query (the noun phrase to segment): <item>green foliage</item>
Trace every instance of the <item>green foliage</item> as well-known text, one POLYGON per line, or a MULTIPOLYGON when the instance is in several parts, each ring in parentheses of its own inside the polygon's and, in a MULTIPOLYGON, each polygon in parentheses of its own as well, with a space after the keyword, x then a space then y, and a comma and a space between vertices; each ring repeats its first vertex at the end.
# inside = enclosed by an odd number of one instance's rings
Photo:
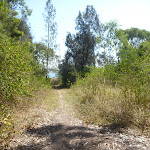
POLYGON ((22 32, 23 32, 23 34, 20 39, 22 42, 27 40, 28 41, 32 42, 32 37, 29 26, 28 25, 26 20, 21 20, 21 22, 18 27, 18 30, 22 32))
POLYGON ((62 86, 66 87, 70 87, 73 82, 75 82, 75 77, 72 76, 72 73, 74 70, 70 64, 68 62, 64 61, 63 60, 62 64, 59 64, 59 73, 61 76, 61 78, 62 86))
POLYGON ((150 32, 145 30, 141 30, 137 28, 131 28, 129 29, 123 30, 123 31, 127 37, 128 41, 128 42, 132 44, 134 48, 138 48, 138 47, 142 42, 149 41, 150 39, 150 32))
POLYGON ((150 89, 148 88, 149 80, 149 68, 145 66, 149 66, 148 58, 150 57, 149 54, 149 44, 148 40, 146 43, 146 41, 140 44, 137 42, 130 42, 131 38, 133 39, 134 37, 137 38, 137 37, 142 40, 143 38, 144 40, 148 39, 148 31, 135 29, 134 31, 133 29, 135 28, 126 31, 125 29, 125 32, 119 29, 117 29, 115 23, 111 23, 105 26, 109 35, 111 35, 109 40, 111 42, 108 42, 112 48, 110 49, 114 50, 113 49, 117 51, 118 61, 112 63, 111 61, 107 61, 105 64, 105 78, 108 79, 111 84, 116 85, 116 83, 121 86, 124 90, 124 94, 125 93, 130 89, 135 95, 136 93, 136 101, 140 102, 143 101, 148 101, 149 93, 146 89, 150 89), (132 37, 126 34, 127 31, 131 32, 132 31, 132 37), (143 33, 147 33, 147 37, 143 35, 145 34, 143 33), (147 98, 142 97, 145 95, 147 98), (114 46, 115 43, 118 44, 114 46), (139 45, 138 47, 136 46, 139 45))
POLYGON ((19 12, 19 16, 20 14, 22 19, 27 19, 27 17, 31 15, 32 11, 32 10, 29 9, 24 0, 3 0, 1 1, 5 2, 6 5, 7 3, 7 8, 11 10, 16 10, 19 12))
POLYGON ((31 91, 35 90, 38 88, 43 86, 46 82, 45 74, 43 70, 44 69, 43 65, 40 65, 39 60, 36 59, 35 54, 35 45, 30 43, 29 41, 23 42, 17 41, 11 38, 4 34, 0 34, 0 119, 0 143, 2 142, 3 144, 9 142, 9 139, 14 131, 14 127, 13 120, 11 116, 11 114, 7 109, 8 107, 9 109, 11 104, 12 105, 20 103, 23 101, 28 101, 22 97, 27 96, 31 96, 31 91))
POLYGON ((50 81, 51 85, 54 86, 58 86, 60 82, 58 78, 51 78, 50 81))
POLYGON ((78 72, 82 71, 83 73, 84 67, 89 66, 94 66, 95 64, 95 52, 96 40, 96 36, 99 35, 99 34, 101 30, 101 25, 97 14, 96 11, 93 6, 87 6, 87 7, 84 13, 79 12, 79 14, 76 19, 76 28, 75 28, 78 32, 77 31, 76 35, 71 35, 69 32, 66 38, 66 45, 68 48, 66 59, 68 59, 69 62, 70 60, 75 67, 75 68, 78 72))
POLYGON ((149 71, 150 73, 150 67, 149 69, 150 61, 149 63, 150 54, 150 50, 149 52, 150 47, 150 43, 148 42, 143 42, 145 43, 141 43, 138 48, 134 48, 134 46, 127 44, 123 44, 126 46, 123 46, 119 53, 121 62, 116 66, 114 67, 119 77, 118 79, 119 79, 120 84, 124 84, 125 89, 128 90, 130 89, 136 96, 136 101, 141 102, 141 103, 146 105, 146 102, 149 102, 150 92, 148 87, 150 83, 149 77, 150 79, 149 71))
POLYGON ((117 56, 119 50, 120 42, 120 41, 118 37, 120 30, 119 32, 118 26, 116 21, 111 21, 111 22, 104 24, 103 25, 103 32, 101 33, 97 39, 97 43, 99 47, 97 57, 97 63, 98 61, 99 65, 104 66, 109 63, 116 63, 114 62, 118 59, 117 56))
POLYGON ((110 38, 110 46, 114 47, 113 42, 118 40, 118 46, 115 47, 118 49, 118 55, 117 53, 119 59, 115 63, 107 62, 104 67, 96 68, 86 75, 86 77, 77 81, 75 85, 72 87, 77 96, 77 103, 79 107, 81 112, 85 117, 85 121, 87 122, 99 124, 111 123, 123 126, 127 126, 134 125, 138 127, 143 131, 149 129, 150 125, 149 118, 150 111, 149 105, 150 107, 150 91, 149 87, 150 83, 150 60, 149 62, 150 54, 150 42, 146 41, 139 44, 138 47, 136 46, 128 40, 128 36, 121 30, 117 29, 114 33, 113 37, 115 38, 112 42, 110 38))
POLYGON ((48 50, 48 48, 44 43, 38 42, 40 43, 36 43, 36 48, 34 52, 35 54, 36 59, 40 61, 42 63, 40 64, 45 64, 45 66, 46 66, 47 56, 48 54, 49 60, 52 60, 55 56, 56 58, 56 56, 53 49, 49 48, 48 50))
POLYGON ((39 71, 38 69, 36 74, 39 76, 48 76, 46 75, 50 72, 49 71, 54 69, 55 71, 55 62, 53 61, 56 61, 58 56, 55 54, 54 50, 50 48, 48 50, 48 48, 44 43, 38 42, 40 43, 36 43, 36 47, 34 51, 34 60, 40 65, 40 69, 39 71), (48 61, 49 66, 47 69, 47 59, 48 61))
POLYGON ((141 30, 137 28, 129 28, 131 29, 127 29, 123 31, 128 35, 128 41, 129 39, 132 40, 135 38, 138 38, 140 40, 149 40, 150 38, 150 32, 145 30, 141 30))
MULTIPOLYGON (((12 107, 23 103, 23 104, 28 103, 27 96, 30 97, 31 95, 31 91, 36 90, 40 87, 46 86, 47 81, 45 77, 47 71, 45 68, 44 64, 40 63, 45 61, 45 56, 47 53, 47 49, 42 49, 40 44, 32 44, 31 42, 32 38, 30 32, 30 30, 27 24, 27 16, 30 15, 30 11, 26 5, 25 6, 24 0, 14 0, 12 1, 6 0, 0 2, 0 145, 6 146, 9 142, 9 139, 14 131, 14 123, 10 111, 12 107), (15 10, 21 6, 22 16, 22 20, 17 18, 18 13, 15 10)), ((54 56, 54 50, 49 50, 50 56, 54 56)), ((0 146, 0 150, 4 148, 0 146)), ((14 122, 15 120, 17 118, 14 118, 14 122)))
POLYGON ((79 12, 79 14, 76 19, 76 28, 75 28, 77 32, 75 35, 70 33, 67 34, 66 39, 66 43, 65 43, 68 48, 67 52, 66 52, 64 61, 60 65, 60 74, 62 77, 63 84, 69 86, 76 81, 76 77, 77 77, 79 73, 83 78, 87 71, 88 73, 88 67, 91 66, 95 66, 96 59, 95 52, 96 42, 96 38, 99 34, 101 31, 101 25, 97 14, 96 11, 93 6, 87 6, 87 7, 84 13, 79 12))
POLYGON ((6 36, 0 35, 0 56, 2 64, 1 62, 0 66, 0 74, 1 80, 0 82, 2 95, 7 99, 10 98, 14 98, 16 95, 28 93, 28 91, 27 93, 30 83, 31 85, 32 76, 34 73, 34 69, 32 65, 31 65, 33 61, 33 55, 29 51, 31 47, 29 46, 32 45, 28 42, 24 43, 25 44, 20 44, 20 42, 10 42, 10 39, 6 36))
MULTIPOLYGON (((108 123, 113 124, 115 124, 123 127, 126 126, 134 125, 138 127, 143 131, 149 129, 150 124, 149 119, 150 119, 148 114, 150 113, 149 102, 150 102, 149 97, 150 97, 149 93, 145 93, 145 97, 141 97, 142 95, 143 96, 144 89, 141 88, 141 91, 138 91, 136 86, 139 84, 135 79, 133 83, 131 84, 135 83, 135 85, 130 86, 131 82, 130 78, 125 74, 121 76, 116 72, 114 66, 109 65, 107 68, 94 68, 91 72, 87 74, 85 78, 81 79, 78 80, 75 85, 72 86, 73 93, 76 95, 76 104, 80 112, 84 117, 84 121, 88 123, 92 123, 100 125, 108 123), (136 96, 140 96, 140 102, 139 101, 139 97, 136 96)), ((146 85, 142 85, 143 88, 146 85)), ((146 86, 147 90, 148 92, 148 86, 147 88, 146 86)))
POLYGON ((32 39, 29 26, 27 24, 27 16, 30 15, 30 11, 26 5, 25 4, 24 0, 6 1, 8 0, 0 2, 0 32, 3 33, 8 34, 6 35, 12 38, 19 39, 22 41, 28 40, 32 41, 32 39), (22 17, 23 18, 19 19, 16 17, 20 15, 19 12, 22 11, 22 17))
POLYGON ((0 16, 1 32, 5 33, 10 37, 14 38, 15 37, 19 37, 23 35, 23 32, 19 31, 18 28, 19 25, 21 21, 20 19, 16 18, 17 12, 14 11, 7 8, 7 3, 1 2, 0 3, 0 16))

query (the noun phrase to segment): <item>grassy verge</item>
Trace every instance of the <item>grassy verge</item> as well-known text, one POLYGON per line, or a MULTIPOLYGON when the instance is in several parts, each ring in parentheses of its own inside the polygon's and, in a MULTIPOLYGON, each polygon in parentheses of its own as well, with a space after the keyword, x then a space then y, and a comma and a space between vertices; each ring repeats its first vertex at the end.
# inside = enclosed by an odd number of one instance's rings
POLYGON ((9 146, 10 138, 12 138, 14 136, 19 135, 21 131, 25 129, 30 127, 35 119, 36 118, 41 116, 42 115, 39 110, 41 108, 47 111, 51 111, 57 107, 58 105, 57 101, 58 102, 56 94, 57 94, 55 90, 46 88, 43 88, 40 90, 32 93, 32 96, 28 97, 22 97, 18 98, 21 99, 14 105, 7 104, 3 109, 3 113, 1 113, 6 115, 4 116, 0 116, 7 119, 4 120, 1 119, 1 124, 2 124, 1 128, 3 131, 4 132, 0 134, 2 135, 0 138, 0 148, 9 146), (3 121, 3 125, 2 122, 2 120, 3 121), (4 112, 5 110, 5 114, 4 112))
POLYGON ((112 86, 111 84, 103 83, 101 82, 99 77, 89 75, 85 78, 78 81, 77 82, 72 88, 72 93, 75 97, 74 103, 83 117, 83 120, 87 123, 93 123, 98 125, 111 124, 112 124, 123 127, 135 127, 139 129, 143 132, 150 135, 150 104, 149 102, 147 106, 136 103, 135 98, 136 100, 135 94, 130 91, 131 90, 126 90, 126 93, 124 93, 124 89, 122 89, 118 87, 112 86))

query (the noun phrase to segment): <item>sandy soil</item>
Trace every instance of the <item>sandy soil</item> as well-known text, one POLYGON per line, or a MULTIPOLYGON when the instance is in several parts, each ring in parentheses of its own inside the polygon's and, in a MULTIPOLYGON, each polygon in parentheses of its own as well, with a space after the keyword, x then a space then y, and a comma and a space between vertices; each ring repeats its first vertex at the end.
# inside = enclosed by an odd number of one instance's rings
POLYGON ((36 115, 32 125, 26 129, 21 130, 19 134, 11 140, 10 147, 7 149, 18 150, 98 150, 96 149, 103 150, 150 150, 150 138, 145 136, 135 134, 128 130, 128 132, 122 132, 115 127, 110 125, 99 127, 94 126, 90 125, 85 125, 82 121, 75 117, 75 113, 72 108, 65 100, 65 90, 57 90, 59 98, 59 102, 60 104, 58 108, 52 112, 47 112, 44 108, 40 107, 31 110, 41 115, 36 115))

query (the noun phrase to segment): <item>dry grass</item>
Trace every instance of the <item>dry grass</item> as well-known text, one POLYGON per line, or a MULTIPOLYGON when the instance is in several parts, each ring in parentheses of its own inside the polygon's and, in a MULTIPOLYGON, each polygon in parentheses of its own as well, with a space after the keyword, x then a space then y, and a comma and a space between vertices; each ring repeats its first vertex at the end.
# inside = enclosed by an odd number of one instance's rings
MULTIPOLYGON (((40 118, 42 114, 40 112, 40 108, 41 108, 47 111, 51 111, 57 107, 58 103, 57 103, 58 101, 56 95, 56 91, 52 89, 42 89, 38 91, 32 93, 32 96, 28 97, 20 97, 15 105, 11 105, 7 104, 8 113, 11 114, 13 121, 11 132, 6 130, 5 133, 7 136, 8 134, 7 138, 3 139, 1 143, 3 146, 7 146, 9 143, 10 138, 17 135, 19 136, 20 132, 21 131, 25 129, 29 128, 32 126, 33 122, 36 118, 40 118), (8 137, 9 135, 9 139, 8 137)), ((1 144, 0 147, 2 147, 1 144)))
POLYGON ((146 107, 141 105, 139 105, 134 101, 135 97, 134 94, 129 91, 128 91, 124 94, 123 90, 113 86, 104 84, 97 83, 94 85, 87 85, 85 82, 81 84, 76 84, 72 89, 72 94, 76 96, 76 100, 75 103, 83 117, 85 122, 90 123, 98 124, 99 125, 110 124, 114 124, 123 127, 137 127, 143 132, 150 134, 150 104, 146 107))
POLYGON ((52 89, 43 89, 41 90, 32 94, 34 94, 34 96, 30 98, 24 103, 18 103, 17 107, 14 108, 13 111, 14 114, 13 117, 16 118, 17 122, 16 123, 16 127, 19 127, 21 123, 24 126, 28 126, 33 122, 34 118, 40 115, 41 114, 35 114, 36 112, 35 113, 34 109, 38 110, 38 108, 43 108, 47 110, 45 111, 51 111, 56 108, 58 104, 57 102, 58 100, 57 101, 55 94, 56 96, 56 91, 52 89))

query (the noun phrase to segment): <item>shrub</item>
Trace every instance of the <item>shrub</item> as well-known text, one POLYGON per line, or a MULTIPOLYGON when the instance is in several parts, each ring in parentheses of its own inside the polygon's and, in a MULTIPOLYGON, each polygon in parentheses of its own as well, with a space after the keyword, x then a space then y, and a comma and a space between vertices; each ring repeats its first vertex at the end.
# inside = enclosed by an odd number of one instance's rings
POLYGON ((32 53, 29 52, 30 48, 30 43, 28 42, 21 44, 20 42, 16 41, 11 42, 11 41, 8 37, 4 36, 1 35, 0 39, 0 57, 2 61, 2 62, 0 65, 0 85, 1 93, 5 99, 12 99, 16 97, 17 95, 22 94, 27 94, 29 89, 29 85, 31 84, 33 78, 32 76, 34 72, 34 69, 32 65, 31 64, 33 61, 33 57, 32 53))
MULTIPOLYGON (((85 122, 98 124, 100 125, 108 123, 113 124, 115 124, 121 126, 127 126, 134 125, 139 127, 142 131, 146 129, 150 126, 149 117, 150 110, 149 106, 149 101, 147 101, 147 105, 145 105, 144 101, 140 103, 136 102, 137 97, 137 93, 135 93, 135 90, 130 89, 130 82, 127 75, 125 75, 119 78, 119 75, 117 78, 120 83, 120 81, 123 83, 115 84, 114 85, 114 81, 118 81, 113 79, 111 82, 110 78, 112 78, 111 74, 108 74, 108 70, 107 69, 107 74, 106 76, 105 68, 95 68, 84 78, 77 81, 75 85, 71 87, 73 91, 76 94, 77 98, 77 107, 78 105, 80 111, 84 117, 85 122)), ((146 95, 147 100, 149 95, 146 95)))

